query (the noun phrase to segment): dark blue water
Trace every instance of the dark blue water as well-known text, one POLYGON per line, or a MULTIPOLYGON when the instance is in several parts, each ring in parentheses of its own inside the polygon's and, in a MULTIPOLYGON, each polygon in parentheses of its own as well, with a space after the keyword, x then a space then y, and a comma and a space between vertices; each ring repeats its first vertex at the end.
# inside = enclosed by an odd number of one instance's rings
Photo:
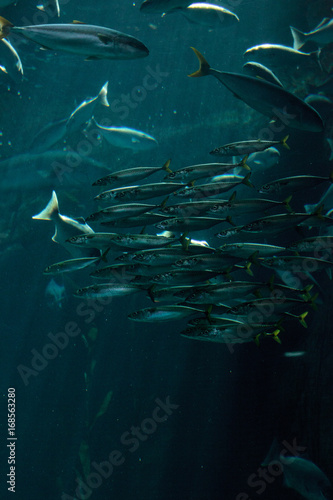
MULTIPOLYGON (((91 183, 97 179, 95 167, 87 166, 76 179, 46 187, 29 185, 22 180, 15 189, 1 189, 0 245, 1 347, 1 478, 2 498, 12 498, 6 483, 9 470, 7 440, 7 388, 16 390, 16 498, 20 500, 50 500, 76 498, 140 500, 301 499, 297 492, 282 487, 282 476, 270 474, 262 489, 252 483, 274 438, 304 447, 307 456, 332 478, 332 374, 331 281, 323 271, 315 276, 321 286, 318 310, 309 315, 307 330, 294 321, 281 335, 282 345, 266 339, 258 347, 253 343, 235 345, 232 353, 226 345, 192 341, 179 336, 187 321, 150 324, 129 322, 128 313, 152 304, 144 295, 113 299, 105 304, 100 301, 86 302, 73 296, 74 290, 91 283, 88 270, 55 278, 62 294, 61 301, 45 293, 51 279, 41 273, 49 264, 70 258, 64 249, 52 241, 54 223, 31 219, 47 205, 54 187, 57 192, 61 213, 74 218, 89 215, 96 207, 91 183), (285 358, 283 352, 306 351, 303 357, 285 358), (110 390, 113 394, 107 406, 100 408, 110 390)), ((139 38, 151 50, 148 58, 126 61, 84 61, 84 57, 39 50, 39 46, 20 38, 14 39, 24 67, 24 81, 15 84, 8 77, 1 80, 0 97, 1 156, 3 160, 27 152, 32 139, 47 123, 67 117, 87 96, 95 96, 108 79, 110 108, 97 107, 96 119, 108 119, 116 126, 126 126, 145 131, 158 139, 159 147, 145 153, 111 147, 105 141, 93 146, 86 157, 105 163, 111 171, 141 165, 161 165, 170 157, 172 168, 211 161, 208 151, 228 142, 256 137, 269 120, 239 101, 213 78, 190 79, 186 76, 198 67, 191 45, 199 49, 215 69, 241 72, 244 50, 260 43, 292 44, 289 24, 307 30, 330 13, 330 2, 241 0, 223 3, 240 17, 238 25, 229 29, 213 29, 189 23, 180 15, 141 14, 138 2, 70 0, 62 4, 60 22, 80 21, 114 28, 139 38), (147 75, 153 88, 147 88, 147 75)), ((283 150, 276 170, 263 177, 263 182, 285 175, 302 174, 329 175, 328 147, 323 135, 290 129, 289 152, 283 150)), ((21 1, 0 12, 17 26, 58 21, 37 12, 34 0, 21 1)), ((85 137, 79 130, 59 146, 82 156, 85 137)), ((316 203, 323 192, 321 188, 296 195, 295 208, 300 211, 305 203, 316 203)), ((16 178, 24 180, 24 168, 34 168, 27 157, 17 167, 16 178)), ((198 233, 198 239, 210 239, 215 231, 198 233)), ((307 97, 298 81, 300 97, 307 97)))

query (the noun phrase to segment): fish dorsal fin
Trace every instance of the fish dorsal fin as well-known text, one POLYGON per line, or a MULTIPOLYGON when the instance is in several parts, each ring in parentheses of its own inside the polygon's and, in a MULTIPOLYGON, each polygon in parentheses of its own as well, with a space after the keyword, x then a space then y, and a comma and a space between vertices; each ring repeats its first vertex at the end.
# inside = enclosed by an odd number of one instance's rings
POLYGON ((330 21, 331 21, 331 19, 326 17, 322 19, 322 21, 312 30, 314 31, 318 30, 318 29, 326 24, 330 21))
POLYGON ((77 20, 73 20, 72 23, 75 24, 87 24, 85 23, 77 20))

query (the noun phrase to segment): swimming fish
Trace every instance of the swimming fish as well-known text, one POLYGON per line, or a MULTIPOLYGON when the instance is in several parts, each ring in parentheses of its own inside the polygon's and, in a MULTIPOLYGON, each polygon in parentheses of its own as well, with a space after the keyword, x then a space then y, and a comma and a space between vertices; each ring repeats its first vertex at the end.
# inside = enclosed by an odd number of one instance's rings
POLYGON ((20 35, 29 40, 33 41, 43 47, 51 50, 62 51, 85 56, 86 60, 105 59, 131 59, 145 57, 149 54, 147 47, 141 42, 133 37, 115 30, 100 26, 90 25, 75 21, 71 24, 46 24, 17 27, 4 18, 0 16, 0 38, 6 37, 13 33, 20 35))
POLYGON ((22 63, 18 53, 12 44, 5 38, 0 39, 0 69, 9 75, 12 80, 16 82, 21 82, 24 75, 22 63))
POLYGON ((99 103, 107 108, 109 105, 107 97, 108 91, 108 80, 103 86, 96 97, 83 101, 71 114, 67 121, 66 126, 67 133, 73 133, 81 128, 81 126, 88 122, 92 117, 97 104, 99 103))
POLYGON ((245 74, 258 78, 262 79, 269 82, 279 86, 283 88, 283 85, 276 75, 268 68, 260 63, 256 62, 249 61, 243 65, 243 70, 245 74))
POLYGON ((170 11, 169 13, 178 12, 182 14, 192 23, 213 28, 228 28, 235 25, 239 20, 238 16, 229 10, 221 6, 208 3, 196 2, 197 3, 192 3, 188 6, 170 11))
POLYGON ((91 185, 96 186, 112 185, 116 184, 121 183, 125 184, 129 182, 132 183, 142 179, 146 178, 155 173, 161 172, 163 170, 169 173, 172 173, 169 167, 170 163, 170 159, 161 167, 136 167, 122 170, 114 172, 96 181, 91 185))
POLYGON ((276 145, 280 144, 286 148, 286 149, 290 149, 286 142, 289 137, 288 135, 279 141, 253 140, 243 141, 227 144, 211 151, 210 154, 220 156, 232 156, 245 155, 257 152, 262 151, 276 145))
POLYGON ((134 151, 142 151, 149 150, 158 146, 158 143, 156 139, 150 135, 144 132, 126 127, 109 127, 103 126, 99 124, 94 120, 93 121, 94 125, 96 126, 98 130, 108 143, 114 146, 127 149, 131 149, 134 151))
POLYGON ((193 77, 199 77, 211 75, 215 77, 237 97, 256 110, 272 119, 274 117, 282 121, 285 125, 303 130, 315 132, 321 132, 324 128, 323 122, 319 114, 311 107, 295 95, 272 83, 245 75, 218 71, 212 68, 200 52, 192 47, 200 63, 200 69, 188 76, 193 77))
POLYGON ((315 42, 321 47, 330 43, 333 42, 333 19, 325 19, 311 31, 307 33, 305 33, 291 26, 290 28, 294 43, 293 48, 298 51, 308 41, 315 42))

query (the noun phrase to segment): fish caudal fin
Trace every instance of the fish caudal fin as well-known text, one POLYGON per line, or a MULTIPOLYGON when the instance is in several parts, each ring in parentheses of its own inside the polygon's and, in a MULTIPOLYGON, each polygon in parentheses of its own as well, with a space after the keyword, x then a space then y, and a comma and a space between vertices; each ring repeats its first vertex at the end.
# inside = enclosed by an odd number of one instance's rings
POLYGON ((170 168, 171 159, 169 159, 169 161, 168 159, 162 167, 162 169, 166 171, 166 172, 170 174, 171 172, 172 174, 172 170, 170 168))
POLYGON ((10 31, 10 28, 14 26, 14 25, 4 18, 0 16, 0 39, 2 39, 9 35, 10 31))
POLYGON ((108 84, 109 82, 107 81, 102 88, 99 93, 98 96, 100 104, 104 106, 109 107, 109 103, 107 98, 108 90, 108 84))
POLYGON ((59 214, 58 200, 55 191, 54 192, 53 190, 51 199, 45 209, 38 214, 32 217, 33 219, 48 220, 52 220, 55 216, 59 214))
POLYGON ((206 76, 210 74, 210 66, 206 59, 204 57, 198 50, 193 47, 191 47, 198 59, 200 64, 199 69, 193 73, 187 76, 192 77, 199 77, 206 76))
POLYGON ((285 136, 281 141, 281 145, 287 149, 290 150, 290 148, 288 144, 287 145, 287 141, 289 137, 289 135, 285 136))
POLYGON ((291 26, 290 27, 291 33, 293 37, 294 42, 293 47, 296 50, 298 50, 305 44, 306 40, 306 34, 305 34, 301 31, 291 26))

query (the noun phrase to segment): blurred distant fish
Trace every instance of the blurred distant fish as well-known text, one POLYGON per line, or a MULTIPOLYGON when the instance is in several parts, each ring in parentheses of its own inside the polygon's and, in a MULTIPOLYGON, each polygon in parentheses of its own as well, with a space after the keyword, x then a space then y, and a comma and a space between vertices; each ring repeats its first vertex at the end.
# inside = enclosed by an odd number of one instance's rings
POLYGON ((50 123, 40 130, 34 138, 29 148, 29 153, 40 153, 49 150, 52 146, 60 141, 65 137, 66 133, 66 129, 67 119, 62 119, 50 123))
POLYGON ((277 77, 270 69, 263 65, 259 63, 250 61, 243 65, 243 70, 247 75, 262 79, 274 84, 279 85, 277 86, 283 87, 282 83, 281 82, 277 77))
POLYGON ((319 52, 306 53, 299 51, 287 46, 276 44, 261 44, 249 48, 244 52, 244 57, 249 60, 258 62, 274 70, 284 66, 290 69, 298 65, 306 68, 310 65, 314 64, 320 70, 319 57, 319 52))
POLYGON ((323 123, 319 114, 295 95, 274 84, 248 76, 234 73, 222 72, 211 68, 207 61, 198 50, 192 48, 200 62, 199 70, 188 76, 195 77, 200 77, 210 75, 215 77, 228 89, 237 97, 257 111, 271 118, 274 117, 291 127, 314 132, 321 132, 323 129, 323 123))
POLYGON ((82 257, 86 256, 99 255, 99 252, 95 249, 95 253, 85 249, 78 248, 66 242, 68 239, 76 234, 82 235, 83 234, 90 234, 95 232, 87 224, 60 214, 59 209, 57 196, 54 190, 50 201, 44 210, 38 214, 32 217, 33 219, 52 220, 55 224, 55 233, 51 240, 62 245, 75 257, 82 257))
POLYGON ((185 8, 191 4, 191 0, 145 0, 140 7, 140 11, 144 13, 163 13, 171 11, 175 9, 185 8))
POLYGON ((159 145, 155 138, 141 131, 125 127, 105 127, 99 124, 94 120, 94 123, 97 127, 101 134, 107 141, 109 143, 114 146, 127 149, 131 149, 137 151, 149 150, 159 145))
POLYGON ((97 96, 88 100, 83 101, 72 113, 69 118, 67 122, 66 127, 68 133, 72 133, 80 129, 80 127, 88 122, 93 116, 96 105, 99 103, 104 106, 108 107, 109 105, 107 97, 108 89, 108 82, 106 82, 101 89, 97 96))
POLYGON ((188 7, 171 10, 171 12, 179 12, 187 18, 192 23, 210 27, 211 28, 227 28, 236 24, 239 20, 237 15, 225 8, 221 6, 208 3, 191 3, 188 7))
POLYGON ((55 307, 62 308, 62 304, 65 299, 66 295, 65 294, 65 289, 64 285, 60 285, 52 278, 48 284, 45 290, 45 295, 47 299, 47 303, 49 307, 55 307))
POLYGON ((39 10, 47 12, 48 14, 52 14, 52 13, 57 15, 57 17, 60 17, 60 11, 59 0, 42 0, 41 4, 37 5, 37 7, 39 10))
POLYGON ((7 39, 3 38, 0 44, 0 69, 6 73, 16 82, 20 82, 23 77, 23 67, 19 56, 17 52, 10 42, 7 39))
POLYGON ((293 37, 294 45, 294 50, 299 50, 307 41, 311 41, 317 43, 321 47, 333 42, 333 19, 324 18, 321 22, 315 29, 307 33, 303 33, 303 32, 291 26, 290 27, 291 33, 293 37))
POLYGON ((280 153, 276 148, 272 147, 262 151, 250 154, 247 161, 248 166, 252 169, 254 169, 259 167, 261 171, 271 168, 279 163, 280 153))
POLYGON ((105 59, 131 59, 145 57, 150 53, 142 42, 131 36, 109 28, 85 24, 75 21, 71 24, 48 24, 16 27, 4 18, 0 16, 0 38, 6 37, 12 33, 18 34, 40 45, 45 48, 53 50, 59 50, 71 53, 85 56, 86 60, 105 59))

